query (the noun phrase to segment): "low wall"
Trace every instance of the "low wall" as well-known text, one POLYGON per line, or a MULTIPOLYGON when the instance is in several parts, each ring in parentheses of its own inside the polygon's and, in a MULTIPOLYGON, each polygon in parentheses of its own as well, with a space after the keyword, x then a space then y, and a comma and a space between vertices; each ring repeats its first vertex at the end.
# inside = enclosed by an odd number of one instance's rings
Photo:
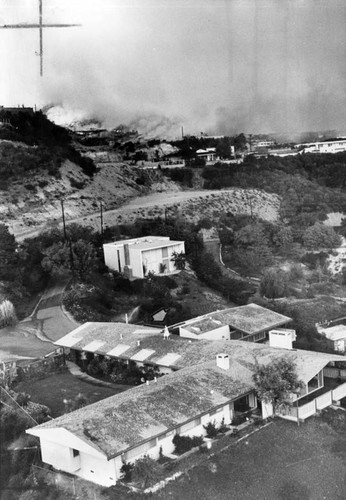
POLYGON ((65 360, 64 354, 57 354, 55 353, 51 355, 37 360, 27 365, 23 366, 17 366, 17 375, 15 380, 18 381, 25 379, 26 380, 38 380, 58 371, 62 371, 66 369, 65 360))

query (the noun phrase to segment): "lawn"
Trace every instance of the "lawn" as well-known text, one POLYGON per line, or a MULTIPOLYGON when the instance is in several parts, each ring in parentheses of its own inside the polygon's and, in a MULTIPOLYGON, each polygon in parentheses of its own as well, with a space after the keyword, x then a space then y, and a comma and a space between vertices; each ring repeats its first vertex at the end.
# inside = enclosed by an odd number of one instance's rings
POLYGON ((316 417, 299 426, 294 423, 278 420, 227 450, 207 460, 204 465, 195 468, 154 496, 155 499, 204 500, 216 499, 239 500, 321 500, 325 499, 342 500, 346 499, 346 417, 339 426, 344 426, 344 432, 337 431, 335 425, 330 425, 330 421, 316 417))
POLYGON ((34 381, 22 381, 13 389, 17 392, 25 392, 31 395, 31 400, 45 405, 50 408, 52 417, 56 417, 64 413, 65 409, 64 399, 74 399, 80 392, 87 398, 88 404, 93 403, 111 396, 120 392, 122 392, 123 388, 119 389, 106 387, 89 383, 79 379, 68 372, 59 374, 55 374, 40 380, 34 381))

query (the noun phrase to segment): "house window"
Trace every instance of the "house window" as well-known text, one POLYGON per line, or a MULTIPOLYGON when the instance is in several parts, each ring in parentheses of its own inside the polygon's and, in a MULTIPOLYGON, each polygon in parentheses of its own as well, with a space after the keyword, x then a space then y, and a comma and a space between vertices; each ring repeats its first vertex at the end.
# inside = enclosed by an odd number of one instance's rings
POLYGON ((76 457, 80 455, 80 454, 79 450, 74 449, 72 450, 73 452, 73 457, 76 457))
POLYGON ((168 249, 169 248, 166 247, 162 248, 162 256, 163 258, 167 258, 168 256, 168 249))

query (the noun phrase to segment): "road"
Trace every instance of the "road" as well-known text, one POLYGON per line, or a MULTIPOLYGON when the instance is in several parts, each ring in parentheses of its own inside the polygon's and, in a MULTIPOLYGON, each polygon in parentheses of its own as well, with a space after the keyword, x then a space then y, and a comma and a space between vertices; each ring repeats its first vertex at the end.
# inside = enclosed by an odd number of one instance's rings
POLYGON ((5 361, 25 359, 31 359, 43 356, 51 352, 55 349, 54 342, 80 325, 67 315, 62 308, 61 304, 62 294, 66 284, 60 283, 52 283, 46 290, 31 315, 20 322, 13 326, 0 329, 0 361, 5 361))
MULTIPOLYGON (((124 216, 128 213, 135 212, 139 210, 148 209, 156 207, 162 207, 170 206, 187 201, 193 198, 206 197, 212 194, 215 195, 215 191, 211 190, 202 190, 198 191, 184 191, 162 192, 156 192, 143 196, 136 197, 132 199, 118 208, 104 211, 103 213, 104 225, 113 225, 118 216, 124 216)), ((100 223, 100 214, 99 209, 91 214, 81 216, 76 218, 67 219, 67 223, 77 223, 99 227, 100 223)), ((24 228, 13 233, 17 241, 22 241, 27 238, 35 237, 43 230, 46 225, 47 221, 34 228, 24 228)), ((229 192, 229 190, 218 190, 217 195, 225 192, 229 192)))
MULTIPOLYGON (((225 194, 240 203, 243 203, 243 209, 244 213, 250 213, 250 206, 243 198, 242 194, 243 190, 238 188, 230 188, 222 190, 175 191, 169 192, 154 192, 144 196, 136 197, 119 207, 111 210, 107 210, 103 212, 103 218, 104 226, 111 226, 119 222, 120 220, 129 222, 132 218, 134 220, 140 217, 151 217, 164 216, 164 208, 170 206, 187 203, 193 199, 210 197, 214 200, 220 198, 225 194)), ((33 228, 17 228, 13 230, 13 234, 19 242, 27 238, 37 236, 46 226, 47 220, 33 228)), ((99 229, 100 225, 100 214, 99 209, 96 212, 75 218, 67 219, 67 223, 78 223, 84 225, 88 225, 99 229)), ((254 212, 263 218, 270 220, 275 220, 277 216, 277 209, 263 201, 263 207, 261 208, 261 203, 257 206, 253 201, 253 208, 254 212)), ((259 193, 255 189, 248 192, 259 193)))

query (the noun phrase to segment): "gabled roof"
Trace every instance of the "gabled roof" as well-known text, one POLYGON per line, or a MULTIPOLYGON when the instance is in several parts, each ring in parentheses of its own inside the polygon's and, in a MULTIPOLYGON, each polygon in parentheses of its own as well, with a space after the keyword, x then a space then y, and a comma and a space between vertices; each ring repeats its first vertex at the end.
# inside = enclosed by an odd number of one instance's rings
POLYGON ((343 356, 307 351, 278 349, 259 344, 236 341, 197 341, 190 343, 199 347, 194 359, 189 353, 184 361, 189 363, 188 367, 160 378, 156 382, 136 387, 40 425, 28 431, 40 436, 40 429, 49 429, 64 428, 105 453, 109 459, 141 444, 142 442, 153 438, 217 408, 252 391, 254 387, 252 376, 256 368, 257 363, 266 365, 281 358, 290 359, 296 364, 299 379, 306 383, 331 361, 346 361, 343 356), (217 353, 225 353, 228 348, 230 360, 230 370, 224 370, 216 366, 213 351, 217 353))
POLYGON ((294 360, 297 364, 301 378, 305 381, 309 380, 324 366, 336 356, 336 360, 346 361, 342 356, 301 350, 289 350, 271 347, 267 344, 250 343, 242 341, 230 340, 209 341, 204 339, 198 340, 192 340, 175 335, 171 335, 168 340, 163 337, 162 329, 145 328, 123 323, 87 323, 54 343, 60 346, 67 346, 77 350, 83 351, 86 347, 95 345, 97 349, 89 351, 125 360, 141 360, 148 364, 169 367, 174 370, 190 367, 212 360, 218 353, 223 352, 229 355, 231 360, 237 360, 246 363, 255 358, 259 359, 265 364, 275 360, 277 356, 286 356, 294 360), (94 343, 96 338, 102 345, 94 343))
POLYGON ((228 371, 217 368, 215 362, 210 362, 197 367, 188 368, 160 378, 149 385, 142 385, 67 414, 33 428, 34 435, 39 435, 40 429, 51 429, 62 428, 67 430, 84 440, 89 441, 100 450, 106 454, 109 459, 124 452, 129 449, 181 425, 185 422, 193 419, 215 407, 221 406, 251 391, 251 384, 240 379, 243 373, 245 379, 249 379, 246 368, 239 365, 228 371))
POLYGON ((220 326, 227 325, 237 330, 249 335, 261 332, 288 323, 292 319, 288 317, 255 304, 246 305, 213 312, 203 316, 186 321, 181 327, 197 335, 219 328, 220 326))

